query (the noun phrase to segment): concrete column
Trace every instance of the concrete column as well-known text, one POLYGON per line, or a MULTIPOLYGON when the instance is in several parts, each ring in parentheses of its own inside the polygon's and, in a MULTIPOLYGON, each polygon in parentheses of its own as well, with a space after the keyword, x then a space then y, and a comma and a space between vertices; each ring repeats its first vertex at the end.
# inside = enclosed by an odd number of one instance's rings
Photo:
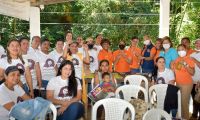
POLYGON ((30 29, 30 38, 32 38, 34 36, 41 36, 40 25, 40 8, 38 7, 31 7, 30 10, 30 18, 29 22, 30 26, 29 25, 30 29))
POLYGON ((159 22, 160 20, 159 25, 159 37, 169 36, 170 18, 170 0, 160 0, 160 17, 159 22))

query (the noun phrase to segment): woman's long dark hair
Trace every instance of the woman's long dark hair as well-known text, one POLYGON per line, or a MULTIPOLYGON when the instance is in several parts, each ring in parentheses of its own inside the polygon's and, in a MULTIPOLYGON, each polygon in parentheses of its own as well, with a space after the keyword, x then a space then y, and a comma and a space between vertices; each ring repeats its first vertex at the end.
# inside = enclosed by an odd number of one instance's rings
POLYGON ((100 67, 105 61, 108 65, 109 67, 109 61, 105 59, 104 59, 100 61, 99 64, 99 72, 100 70, 101 72, 100 67))
POLYGON ((72 93, 74 98, 77 94, 77 87, 78 85, 77 80, 75 76, 75 71, 74 66, 72 62, 68 60, 63 60, 62 63, 61 62, 59 69, 58 67, 58 71, 57 76, 63 75, 61 73, 63 67, 67 65, 70 65, 71 67, 72 72, 70 76, 69 75, 68 85, 68 89, 69 93, 72 93))
MULTIPOLYGON (((7 44, 7 48, 6 50, 7 56, 7 62, 11 64, 12 60, 12 57, 10 55, 10 50, 9 52, 8 48, 12 42, 16 42, 19 43, 20 46, 20 44, 18 40, 14 39, 10 40, 7 44)), ((18 58, 20 59, 23 64, 25 63, 23 59, 21 54, 18 54, 18 58)))
MULTIPOLYGON (((157 64, 156 64, 152 75, 154 80, 158 79, 157 78, 158 72, 158 68, 157 64)), ((164 59, 165 61, 165 58, 161 56, 156 59, 156 63, 157 63, 159 59, 164 59)))

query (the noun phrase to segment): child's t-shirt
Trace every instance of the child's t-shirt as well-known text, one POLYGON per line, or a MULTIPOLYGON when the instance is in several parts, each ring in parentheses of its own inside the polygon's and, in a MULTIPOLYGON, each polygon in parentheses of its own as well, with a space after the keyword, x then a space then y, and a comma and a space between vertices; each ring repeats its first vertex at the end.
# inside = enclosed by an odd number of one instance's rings
MULTIPOLYGON (((115 88, 115 85, 111 82, 102 82, 101 84, 100 82, 100 86, 103 88, 106 88, 111 87, 115 88)), ((107 92, 115 92, 111 90, 110 90, 107 92)))

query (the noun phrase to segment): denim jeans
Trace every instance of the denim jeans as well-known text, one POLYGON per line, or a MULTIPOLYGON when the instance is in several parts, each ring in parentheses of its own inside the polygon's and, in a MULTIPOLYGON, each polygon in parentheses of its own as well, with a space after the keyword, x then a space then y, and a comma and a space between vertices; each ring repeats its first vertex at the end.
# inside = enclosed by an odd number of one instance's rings
POLYGON ((45 91, 48 84, 49 81, 47 80, 42 80, 42 87, 45 88, 45 91))
POLYGON ((133 74, 140 73, 140 69, 131 69, 131 72, 129 73, 133 74))
POLYGON ((176 109, 171 109, 170 111, 171 113, 173 118, 176 118, 176 115, 178 110, 176 109))
POLYGON ((25 93, 29 95, 29 88, 27 84, 25 82, 22 87, 25 92, 25 93))
POLYGON ((82 103, 78 102, 75 102, 70 105, 69 106, 63 113, 64 114, 59 115, 57 118, 57 120, 76 120, 82 117, 84 113, 84 107, 82 103))
POLYGON ((18 120, 44 120, 48 109, 49 109, 49 106, 51 102, 39 97, 37 97, 37 98, 24 101, 25 102, 21 102, 15 105, 14 105, 9 114, 9 116, 11 116, 18 120))
POLYGON ((142 69, 142 73, 152 73, 154 71, 151 69, 142 69))

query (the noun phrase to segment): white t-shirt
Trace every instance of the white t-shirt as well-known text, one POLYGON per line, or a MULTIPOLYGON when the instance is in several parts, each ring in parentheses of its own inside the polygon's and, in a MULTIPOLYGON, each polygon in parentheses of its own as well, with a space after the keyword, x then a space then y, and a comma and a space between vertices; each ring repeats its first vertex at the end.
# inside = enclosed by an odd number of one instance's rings
POLYGON ((6 56, 5 50, 0 44, 0 59, 6 56))
POLYGON ((29 47, 28 54, 33 54, 33 56, 35 56, 38 60, 39 58, 38 54, 39 55, 40 54, 40 50, 38 49, 34 49, 31 47, 29 47))
MULTIPOLYGON (((193 78, 192 76, 193 80, 193 82, 196 84, 199 80, 200 82, 200 69, 195 63, 195 72, 193 78)), ((190 56, 195 58, 196 60, 200 62, 200 52, 195 52, 190 55, 190 56)))
POLYGON ((16 104, 19 102, 20 102, 21 98, 25 93, 23 89, 20 86, 16 85, 14 87, 14 91, 11 90, 6 87, 4 83, 1 85, 0 86, 0 119, 3 120, 8 120, 9 118, 9 111, 2 106, 8 103, 13 102, 16 104))
POLYGON ((54 62, 55 60, 58 68, 59 68, 60 65, 63 60, 64 60, 62 56, 63 54, 64 53, 59 53, 55 50, 54 49, 51 53, 50 51, 50 55, 54 60, 54 62))
POLYGON ((26 67, 28 67, 28 61, 25 59, 23 59, 25 63, 23 64, 21 60, 19 59, 12 59, 10 64, 9 62, 8 64, 7 57, 0 59, 0 68, 4 70, 5 70, 10 66, 17 66, 18 68, 23 70, 24 72, 20 77, 20 79, 23 84, 26 83, 25 72, 26 67))
POLYGON ((101 45, 96 45, 95 43, 94 48, 98 49, 97 50, 97 53, 99 53, 99 51, 103 49, 101 45))
POLYGON ((158 84, 160 83, 165 84, 169 84, 169 81, 174 80, 175 80, 174 73, 173 71, 167 68, 165 68, 164 72, 158 72, 157 79, 158 80, 156 80, 158 84))
POLYGON ((34 54, 33 52, 29 52, 28 54, 24 55, 22 55, 23 59, 26 59, 28 62, 29 67, 31 74, 33 86, 33 88, 34 90, 37 86, 37 82, 36 71, 35 64, 39 62, 37 58, 34 54))
MULTIPOLYGON (((54 90, 54 98, 61 100, 71 100, 69 99, 73 98, 73 94, 68 92, 68 80, 64 80, 60 77, 62 76, 58 76, 53 78, 49 81, 49 82, 47 86, 47 90, 54 90)), ((77 78, 77 90, 81 90, 82 88, 79 80, 77 78)))
POLYGON ((87 52, 89 52, 90 60, 90 68, 89 68, 92 73, 94 73, 96 69, 97 71, 98 69, 98 52, 96 50, 92 49, 87 52))
POLYGON ((42 80, 47 80, 47 81, 56 76, 55 65, 56 67, 56 61, 54 61, 54 59, 49 55, 51 54, 46 54, 41 51, 40 52, 38 55, 38 58, 40 66, 42 78, 42 80))
MULTIPOLYGON (((72 54, 72 60, 71 60, 73 64, 75 69, 75 73, 76 77, 80 78, 81 80, 82 78, 82 74, 83 66, 83 62, 84 54, 80 55, 80 56, 76 54, 72 54), (83 58, 80 58, 81 57, 83 58)), ((80 54, 79 52, 78 54, 80 54)))

